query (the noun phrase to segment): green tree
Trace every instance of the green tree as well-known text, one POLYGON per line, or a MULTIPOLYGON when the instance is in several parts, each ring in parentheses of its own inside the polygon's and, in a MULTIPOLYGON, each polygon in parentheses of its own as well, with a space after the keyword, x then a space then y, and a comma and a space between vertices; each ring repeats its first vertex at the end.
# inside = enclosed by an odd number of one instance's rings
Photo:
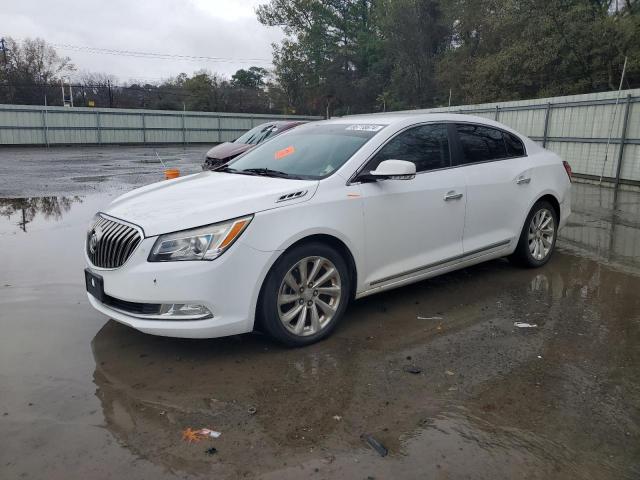
POLYGON ((258 89, 265 86, 265 79, 268 75, 268 71, 261 67, 252 66, 248 70, 240 69, 231 77, 231 84, 236 87, 252 89, 258 89))

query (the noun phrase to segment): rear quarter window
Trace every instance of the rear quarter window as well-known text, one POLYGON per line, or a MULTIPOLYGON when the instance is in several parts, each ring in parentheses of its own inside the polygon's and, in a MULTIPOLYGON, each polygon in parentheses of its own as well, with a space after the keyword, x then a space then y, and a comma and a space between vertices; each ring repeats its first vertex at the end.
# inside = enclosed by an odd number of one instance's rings
POLYGON ((525 156, 525 149, 522 141, 516 136, 507 132, 503 132, 503 136, 507 151, 508 157, 518 157, 525 156))

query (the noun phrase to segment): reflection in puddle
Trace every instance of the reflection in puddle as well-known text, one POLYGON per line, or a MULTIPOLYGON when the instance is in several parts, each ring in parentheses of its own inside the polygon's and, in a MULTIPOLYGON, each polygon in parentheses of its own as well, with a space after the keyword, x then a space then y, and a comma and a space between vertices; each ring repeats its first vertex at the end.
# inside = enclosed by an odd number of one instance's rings
MULTIPOLYGON (((35 220, 38 215, 41 215, 43 219, 57 221, 62 219, 63 215, 69 211, 74 203, 81 203, 83 198, 80 196, 52 196, 48 197, 5 198, 0 198, 0 216, 6 217, 8 221, 12 222, 24 232, 27 232, 27 226, 35 220)), ((6 233, 6 229, 0 229, 0 233, 6 233)))
POLYGON ((640 273, 640 194, 636 191, 602 188, 589 184, 573 183, 572 188, 572 215, 567 226, 561 231, 558 243, 560 247, 565 247, 576 253, 589 256, 600 261, 604 261, 629 272, 640 273))

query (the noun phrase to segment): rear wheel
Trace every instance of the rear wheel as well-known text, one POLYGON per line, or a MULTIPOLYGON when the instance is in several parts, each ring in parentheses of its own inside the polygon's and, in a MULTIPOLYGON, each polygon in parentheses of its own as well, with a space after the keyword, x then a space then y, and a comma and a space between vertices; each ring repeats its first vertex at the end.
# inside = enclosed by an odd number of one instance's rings
POLYGON ((339 253, 329 246, 321 243, 311 243, 298 246, 287 252, 277 261, 266 279, 261 296, 259 312, 261 324, 265 331, 278 341, 290 346, 304 346, 318 341, 328 336, 342 317, 349 301, 350 281, 347 265, 339 253))
POLYGON ((531 268, 540 267, 548 262, 554 250, 557 236, 558 215, 552 205, 547 200, 543 200, 536 203, 530 212, 524 225, 515 252, 509 259, 520 265, 531 268))

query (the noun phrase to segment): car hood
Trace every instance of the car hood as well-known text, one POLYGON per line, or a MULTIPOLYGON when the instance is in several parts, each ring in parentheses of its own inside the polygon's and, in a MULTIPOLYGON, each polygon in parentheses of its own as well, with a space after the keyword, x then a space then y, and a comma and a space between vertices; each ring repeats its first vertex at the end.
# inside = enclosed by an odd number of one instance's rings
POLYGON ((171 180, 167 180, 136 189, 115 199, 103 213, 142 227, 146 237, 192 228, 227 220, 245 215, 307 201, 314 195, 319 182, 315 180, 299 180, 225 173, 208 171, 171 180))
POLYGON ((228 159, 236 156, 252 148, 255 145, 240 143, 226 142, 218 145, 210 149, 206 154, 207 158, 222 160, 228 159))

